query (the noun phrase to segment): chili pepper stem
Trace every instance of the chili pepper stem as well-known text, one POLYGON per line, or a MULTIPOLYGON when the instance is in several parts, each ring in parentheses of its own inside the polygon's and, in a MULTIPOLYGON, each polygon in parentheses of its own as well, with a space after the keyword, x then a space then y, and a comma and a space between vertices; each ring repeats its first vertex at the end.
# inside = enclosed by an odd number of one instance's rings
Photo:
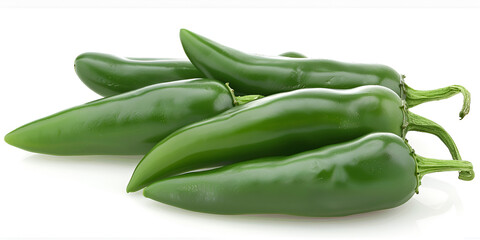
MULTIPOLYGON (((436 135, 447 147, 449 150, 451 155, 454 160, 461 160, 461 157, 457 147, 454 141, 445 129, 438 124, 428 119, 408 111, 405 112, 407 120, 404 127, 406 131, 415 131, 429 133, 436 135)), ((461 171, 459 177, 462 177, 470 175, 468 172, 461 171)))
POLYGON ((469 113, 470 107, 471 98, 470 93, 467 89, 462 86, 458 85, 453 85, 446 87, 438 89, 432 90, 417 90, 413 89, 404 83, 403 82, 405 89, 404 89, 406 97, 405 99, 408 107, 413 107, 426 102, 440 100, 449 98, 461 92, 464 98, 463 102, 463 106, 459 114, 460 119, 462 119, 469 113))
POLYGON ((233 100, 233 104, 236 106, 245 104, 252 101, 265 97, 261 95, 251 95, 239 96, 235 96, 234 91, 229 85, 229 83, 225 83, 225 85, 228 89, 231 95, 233 100))
POLYGON ((459 174, 459 179, 466 181, 473 180, 475 175, 473 170, 473 166, 471 162, 460 160, 445 160, 433 159, 420 156, 414 154, 415 159, 417 166, 417 174, 420 181, 424 175, 437 172, 454 171, 460 171, 465 174, 459 174))
POLYGON ((229 85, 228 81, 227 83, 225 83, 226 88, 229 90, 231 96, 233 101, 233 105, 237 106, 238 105, 239 105, 235 96, 234 91, 229 85))
POLYGON ((454 141, 447 131, 442 127, 438 124, 426 118, 413 113, 409 111, 406 111, 406 115, 407 121, 406 126, 406 131, 415 131, 428 133, 436 135, 447 147, 452 155, 453 159, 457 160, 461 160, 461 157, 457 147, 454 141))
POLYGON ((261 95, 246 95, 244 96, 236 96, 236 101, 238 105, 242 105, 258 99, 263 98, 263 96, 261 95))

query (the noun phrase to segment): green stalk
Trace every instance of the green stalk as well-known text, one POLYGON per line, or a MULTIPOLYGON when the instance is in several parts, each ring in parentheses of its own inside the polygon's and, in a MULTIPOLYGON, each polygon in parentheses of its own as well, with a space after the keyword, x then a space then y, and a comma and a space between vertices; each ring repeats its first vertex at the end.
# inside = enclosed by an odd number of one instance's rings
POLYGON ((238 105, 242 105, 258 99, 263 98, 263 96, 261 95, 247 95, 243 96, 237 96, 235 97, 237 104, 238 105))
POLYGON ((406 98, 405 98, 408 107, 412 107, 426 102, 440 100, 449 98, 459 93, 462 93, 464 98, 463 102, 463 106, 459 114, 460 119, 462 119, 468 114, 470 109, 471 97, 469 91, 462 86, 458 85, 453 85, 446 87, 438 89, 432 90, 417 90, 413 89, 404 83, 403 84, 405 88, 405 92, 406 98))
MULTIPOLYGON (((405 132, 410 131, 415 131, 428 133, 436 135, 447 147, 454 160, 460 160, 462 159, 459 152, 455 142, 445 129, 438 124, 428 119, 413 113, 407 110, 405 111, 406 119, 406 123, 404 123, 404 128, 405 132)), ((460 171, 459 178, 463 178, 472 174, 464 171, 460 171)))
POLYGON ((437 172, 454 171, 460 171, 465 174, 459 174, 459 179, 466 181, 473 180, 475 175, 473 170, 473 166, 471 162, 467 161, 459 160, 443 160, 427 158, 414 154, 415 159, 417 164, 417 175, 420 181, 424 175, 437 172))
POLYGON ((264 97, 261 95, 251 95, 239 96, 235 96, 234 91, 229 85, 229 83, 225 83, 225 85, 229 91, 233 100, 233 104, 236 106, 245 104, 252 101, 262 98, 264 97))
POLYGON ((448 148, 451 154, 453 159, 457 160, 461 160, 461 157, 457 147, 454 141, 447 131, 442 127, 438 124, 428 119, 413 113, 407 110, 406 113, 407 124, 406 125, 406 131, 415 131, 428 133, 436 135, 448 148))

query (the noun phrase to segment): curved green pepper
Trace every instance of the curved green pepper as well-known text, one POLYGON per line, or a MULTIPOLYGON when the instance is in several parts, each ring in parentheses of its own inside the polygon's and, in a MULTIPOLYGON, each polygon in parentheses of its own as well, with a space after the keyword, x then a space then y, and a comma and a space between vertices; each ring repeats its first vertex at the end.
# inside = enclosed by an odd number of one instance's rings
MULTIPOLYGON (((189 61, 176 59, 138 58, 123 58, 108 54, 91 52, 80 54, 75 60, 74 67, 79 78, 83 81, 85 85, 98 94, 106 97, 130 91, 154 84, 179 80, 204 77, 204 75, 195 68, 189 61)), ((280 55, 292 58, 299 58, 306 57, 301 54, 294 52, 287 52, 280 55)))
POLYGON ((414 154, 408 145, 398 136, 387 133, 374 133, 352 141, 329 146, 287 157, 273 157, 243 162, 203 172, 189 173, 157 182, 145 188, 144 195, 159 202, 194 211, 219 214, 283 214, 318 217, 342 216, 396 207, 409 200, 417 190, 422 177, 428 173, 448 171, 467 171, 472 173, 466 181, 474 178, 472 163, 465 161, 441 160, 425 158, 414 154))
POLYGON ((318 88, 302 89, 270 96, 229 110, 212 118, 189 125, 171 134, 152 149, 143 159, 136 168, 127 187, 127 192, 136 191, 160 179, 195 169, 222 165, 269 156, 286 156, 324 146, 354 139, 373 132, 389 132, 404 137, 407 131, 421 131, 436 134, 447 146, 454 159, 461 159, 456 146, 448 133, 438 124, 408 111, 402 100, 392 90, 379 86, 364 86, 353 89, 339 90, 318 88))
POLYGON ((388 66, 371 64, 353 64, 328 60, 310 59, 270 58, 247 54, 219 44, 211 40, 183 29, 180 32, 180 38, 186 54, 192 63, 204 74, 208 77, 222 81, 228 81, 238 93, 247 94, 257 94, 268 95, 303 88, 320 88, 347 89, 367 85, 380 85, 391 89, 399 96, 407 101, 408 107, 412 107, 424 102, 448 98, 460 92, 464 95, 464 105, 459 115, 461 119, 469 113, 470 94, 463 86, 455 85, 444 88, 426 91, 415 90, 407 86, 403 81, 404 77, 388 66))
POLYGON ((236 105, 239 101, 244 102, 254 99, 256 96, 247 96, 234 98, 231 89, 219 81, 207 79, 194 79, 153 85, 130 92, 91 102, 65 110, 25 125, 11 132, 5 136, 5 141, 12 145, 29 151, 56 155, 145 154, 162 139, 181 127, 216 115, 236 105))

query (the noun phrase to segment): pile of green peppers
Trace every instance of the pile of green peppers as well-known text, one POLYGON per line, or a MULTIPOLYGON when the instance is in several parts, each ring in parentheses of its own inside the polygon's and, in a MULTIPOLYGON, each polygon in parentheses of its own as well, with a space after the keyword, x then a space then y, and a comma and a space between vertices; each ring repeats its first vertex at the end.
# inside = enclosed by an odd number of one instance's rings
POLYGON ((413 107, 426 102, 448 98, 459 93, 463 94, 464 101, 459 115, 462 120, 470 111, 470 94, 463 86, 455 85, 433 90, 416 90, 405 84, 404 77, 391 68, 383 65, 346 63, 321 59, 312 59, 295 52, 289 52, 273 57, 248 54, 222 45, 182 28, 180 39, 189 61, 176 59, 123 58, 101 53, 83 53, 75 59, 75 70, 79 78, 91 89, 104 97, 54 114, 19 127, 5 136, 5 142, 31 152, 56 155, 145 155, 134 171, 127 188, 127 193, 143 189, 144 196, 166 204, 194 211, 219 214, 282 214, 318 217, 342 216, 396 207, 408 201, 418 190, 424 175, 435 172, 459 171, 459 179, 469 181, 475 177, 471 162, 462 160, 457 146, 446 130, 438 124, 409 110, 413 107), (443 142, 450 152, 452 160, 441 160, 423 157, 415 153, 405 138, 409 130, 434 134, 443 142))

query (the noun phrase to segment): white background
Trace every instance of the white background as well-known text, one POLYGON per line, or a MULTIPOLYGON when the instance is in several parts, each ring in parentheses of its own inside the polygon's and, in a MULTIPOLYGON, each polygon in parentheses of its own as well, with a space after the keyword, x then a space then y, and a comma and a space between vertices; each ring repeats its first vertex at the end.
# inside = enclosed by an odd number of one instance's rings
MULTIPOLYGON (((79 8, 33 9, 0 9, 0 101, 2 112, 0 119, 0 135, 4 135, 20 125, 66 108, 100 98, 81 83, 74 73, 73 62, 78 53, 95 51, 133 57, 185 57, 178 38, 179 28, 186 28, 229 46, 248 52, 270 55, 275 55, 285 51, 298 51, 311 57, 353 62, 386 64, 407 75, 407 84, 418 89, 431 89, 459 83, 468 88, 473 95, 471 113, 460 122, 458 116, 462 101, 461 96, 416 107, 412 111, 434 120, 444 126, 454 138, 464 159, 472 161, 475 167, 480 167, 478 97, 480 93, 480 37, 479 33, 480 9, 371 9, 321 8, 299 9, 272 8, 250 9, 195 8, 183 9, 106 9, 79 8)), ((142 156, 98 156, 64 157, 36 154, 17 149, 2 142, 0 146, 0 238, 162 238, 185 239, 283 239, 294 238, 377 239, 394 238, 425 239, 430 237, 456 239, 479 239, 480 190, 479 181, 464 182, 457 179, 457 173, 433 174, 425 177, 419 193, 404 205, 394 209, 340 218, 310 218, 279 216, 226 216, 197 213, 174 208, 142 197, 141 193, 127 194, 124 190, 132 172, 142 156)), ((448 151, 438 139, 426 134, 410 133, 407 138, 420 155, 438 158, 450 158, 448 151)))

